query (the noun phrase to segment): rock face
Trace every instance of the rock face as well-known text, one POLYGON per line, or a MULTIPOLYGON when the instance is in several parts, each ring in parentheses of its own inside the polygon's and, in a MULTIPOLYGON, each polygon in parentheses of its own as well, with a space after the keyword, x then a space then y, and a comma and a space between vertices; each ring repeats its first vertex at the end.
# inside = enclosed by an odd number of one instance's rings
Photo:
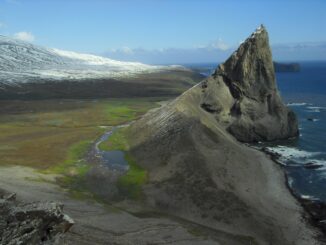
POLYGON ((271 51, 269 46, 268 33, 264 27, 260 26, 231 56, 228 60, 217 68, 213 76, 202 82, 202 97, 201 104, 204 109, 211 113, 215 114, 216 119, 224 123, 228 131, 240 141, 249 142, 262 140, 267 141, 292 137, 298 135, 298 127, 296 118, 294 113, 287 108, 283 104, 277 89, 271 51))
POLYGON ((138 164, 148 172, 148 182, 143 189, 147 205, 155 209, 208 227, 221 234, 217 239, 222 244, 260 244, 305 245, 318 244, 314 237, 318 232, 309 226, 302 218, 303 210, 288 190, 285 184, 286 180, 282 169, 265 155, 240 143, 236 139, 242 141, 271 140, 295 136, 298 130, 294 114, 283 105, 276 86, 271 54, 268 43, 268 36, 265 28, 261 27, 247 39, 227 61, 216 69, 215 74, 187 91, 173 101, 158 109, 147 114, 130 126, 128 136, 130 147, 130 153, 138 164))
POLYGON ((62 213, 63 206, 53 202, 43 203, 32 203, 26 204, 17 202, 15 198, 15 194, 10 194, 0 191, 0 244, 12 245, 19 244, 61 244, 60 240, 63 233, 67 232, 74 223, 72 219, 62 213))

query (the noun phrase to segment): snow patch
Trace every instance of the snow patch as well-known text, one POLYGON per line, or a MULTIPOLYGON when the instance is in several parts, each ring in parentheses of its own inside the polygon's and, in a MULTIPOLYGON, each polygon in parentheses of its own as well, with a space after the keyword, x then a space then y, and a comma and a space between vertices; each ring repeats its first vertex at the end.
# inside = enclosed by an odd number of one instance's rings
POLYGON ((57 55, 81 62, 88 65, 95 65, 117 67, 121 67, 129 69, 133 68, 134 69, 152 69, 157 67, 155 66, 151 66, 136 62, 126 62, 118 61, 103 57, 90 54, 76 53, 78 52, 67 51, 56 49, 48 49, 57 55))

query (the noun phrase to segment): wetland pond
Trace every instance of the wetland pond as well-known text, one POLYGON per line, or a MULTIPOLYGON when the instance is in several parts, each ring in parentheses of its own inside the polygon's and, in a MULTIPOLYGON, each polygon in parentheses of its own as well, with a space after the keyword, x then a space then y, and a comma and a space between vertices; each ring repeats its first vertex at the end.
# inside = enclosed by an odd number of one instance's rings
POLYGON ((109 131, 106 132, 95 142, 93 151, 94 155, 100 162, 103 166, 109 168, 109 169, 123 172, 128 171, 129 167, 128 163, 125 158, 125 152, 120 150, 115 150, 109 151, 101 150, 99 146, 103 142, 109 140, 112 135, 118 128, 122 127, 124 126, 120 126, 118 127, 114 127, 109 131))

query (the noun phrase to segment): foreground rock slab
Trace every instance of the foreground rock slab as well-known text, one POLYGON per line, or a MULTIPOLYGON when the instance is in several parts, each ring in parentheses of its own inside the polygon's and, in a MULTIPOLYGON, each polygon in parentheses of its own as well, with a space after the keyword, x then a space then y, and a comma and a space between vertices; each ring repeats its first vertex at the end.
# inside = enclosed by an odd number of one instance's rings
POLYGON ((60 244, 63 234, 69 230, 74 223, 74 221, 68 216, 63 213, 63 205, 53 202, 45 202, 23 203, 16 201, 16 195, 3 192, 5 191, 0 191, 0 244, 12 245, 21 244, 60 244))
POLYGON ((53 201, 63 203, 65 212, 76 222, 66 234, 60 239, 59 244, 72 245, 131 245, 166 244, 189 245, 218 245, 222 244, 243 245, 241 237, 235 237, 231 234, 223 233, 204 228, 195 224, 184 221, 167 216, 158 216, 153 214, 139 215, 127 212, 109 205, 105 205, 89 200, 78 200, 73 198, 64 190, 56 185, 54 181, 57 176, 46 174, 42 174, 30 168, 17 166, 11 167, 0 167, 0 187, 11 193, 16 192, 18 201, 27 202, 42 202, 53 201), (43 179, 47 181, 33 181, 33 179, 43 179))

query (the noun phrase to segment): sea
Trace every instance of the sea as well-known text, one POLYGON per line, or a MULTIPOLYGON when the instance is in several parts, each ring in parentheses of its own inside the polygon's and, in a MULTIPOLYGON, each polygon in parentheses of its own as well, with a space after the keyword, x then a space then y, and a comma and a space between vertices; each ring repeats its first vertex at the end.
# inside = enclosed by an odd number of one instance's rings
MULTIPOLYGON (((318 200, 326 203, 326 61, 310 62, 299 62, 301 67, 300 72, 288 72, 276 73, 277 85, 283 100, 296 114, 298 119, 300 134, 298 138, 268 143, 260 143, 261 148, 265 147, 268 151, 279 154, 278 162, 282 164, 286 172, 289 186, 295 194, 304 199, 318 200)), ((216 68, 218 64, 214 63, 204 63, 202 64, 186 64, 187 67, 198 70, 204 75, 210 75, 216 68)))

